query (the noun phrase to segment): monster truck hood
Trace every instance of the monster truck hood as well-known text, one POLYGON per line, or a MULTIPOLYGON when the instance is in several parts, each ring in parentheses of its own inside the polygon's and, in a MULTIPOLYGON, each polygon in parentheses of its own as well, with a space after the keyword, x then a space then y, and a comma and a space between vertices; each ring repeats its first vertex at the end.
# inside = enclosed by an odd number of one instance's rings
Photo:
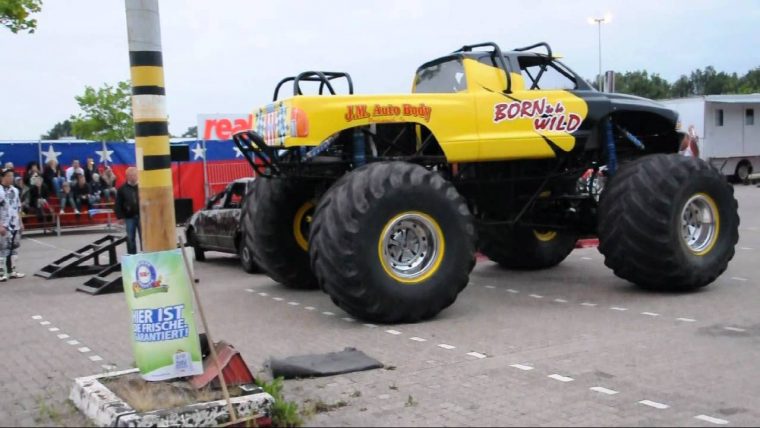
POLYGON ((477 135, 466 135, 476 129, 472 112, 474 101, 472 94, 464 93, 442 94, 413 94, 356 95, 320 96, 299 96, 278 101, 253 111, 253 130, 263 137, 269 146, 315 146, 337 132, 350 128, 372 124, 412 122, 426 126, 435 133, 436 129, 444 131, 441 136, 445 139, 445 134, 455 134, 462 138, 476 139, 477 135), (466 123, 471 119, 474 123, 466 123))
POLYGON ((646 111, 656 113, 670 120, 675 123, 678 118, 678 114, 661 103, 645 98, 633 95, 613 93, 604 94, 609 98, 611 105, 613 111, 625 110, 626 111, 646 111))

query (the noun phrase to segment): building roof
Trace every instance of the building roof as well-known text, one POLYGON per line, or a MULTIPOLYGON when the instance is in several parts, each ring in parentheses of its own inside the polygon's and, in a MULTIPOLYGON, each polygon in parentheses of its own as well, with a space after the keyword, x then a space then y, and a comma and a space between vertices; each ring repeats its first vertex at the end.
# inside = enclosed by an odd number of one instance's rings
POLYGON ((693 96, 695 97, 680 98, 660 100, 658 101, 668 104, 669 102, 688 101, 700 101, 723 104, 737 104, 760 103, 760 93, 756 93, 752 94, 741 94, 719 95, 693 96))

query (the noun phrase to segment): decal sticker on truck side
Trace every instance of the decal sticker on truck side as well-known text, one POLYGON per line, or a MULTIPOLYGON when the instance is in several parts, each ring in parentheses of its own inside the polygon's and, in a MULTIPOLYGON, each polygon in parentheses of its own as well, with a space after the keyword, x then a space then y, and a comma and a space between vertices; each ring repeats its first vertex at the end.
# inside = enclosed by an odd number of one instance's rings
POLYGON ((529 119, 533 119, 533 126, 535 131, 563 131, 572 133, 578 129, 582 122, 582 117, 575 113, 567 112, 564 105, 560 100, 553 105, 545 97, 535 100, 516 101, 508 103, 499 103, 494 105, 494 110, 493 123, 499 123, 508 120, 529 119))

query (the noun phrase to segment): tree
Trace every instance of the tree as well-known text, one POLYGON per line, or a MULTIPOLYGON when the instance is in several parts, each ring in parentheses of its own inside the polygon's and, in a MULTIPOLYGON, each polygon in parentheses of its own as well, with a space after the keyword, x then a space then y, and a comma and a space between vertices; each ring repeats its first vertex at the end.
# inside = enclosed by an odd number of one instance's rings
POLYGON ((27 31, 33 34, 37 26, 37 20, 30 18, 30 14, 39 12, 41 10, 42 0, 0 0, 0 25, 4 26, 14 33, 21 31, 27 31))
POLYGON ((191 126, 182 135, 183 138, 197 138, 197 126, 191 126))
POLYGON ((123 141, 134 137, 134 126, 131 111, 131 87, 129 81, 122 81, 113 86, 106 84, 97 90, 87 85, 83 95, 74 97, 82 111, 79 115, 71 117, 73 133, 81 138, 95 140, 123 141))
POLYGON ((66 121, 56 123, 46 134, 39 137, 44 140, 56 140, 60 139, 64 137, 69 137, 73 136, 72 129, 72 125, 70 120, 64 120, 66 121))
POLYGON ((632 71, 634 72, 616 73, 615 80, 615 86, 616 92, 631 94, 653 99, 658 99, 667 98, 670 93, 670 84, 656 73, 650 76, 647 71, 632 71))
POLYGON ((739 93, 756 93, 760 92, 760 67, 751 70, 746 74, 739 79, 739 93))

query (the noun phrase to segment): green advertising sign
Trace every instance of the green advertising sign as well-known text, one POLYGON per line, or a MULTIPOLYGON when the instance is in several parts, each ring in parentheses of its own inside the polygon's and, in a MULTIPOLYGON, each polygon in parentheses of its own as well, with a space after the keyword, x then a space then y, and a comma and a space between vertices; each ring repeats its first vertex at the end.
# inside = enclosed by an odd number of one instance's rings
POLYGON ((132 335, 134 357, 143 379, 150 381, 157 381, 200 374, 203 370, 199 338, 195 325, 192 293, 187 274, 184 268, 181 249, 167 251, 124 256, 122 260, 122 274, 124 291, 132 318, 132 335))

